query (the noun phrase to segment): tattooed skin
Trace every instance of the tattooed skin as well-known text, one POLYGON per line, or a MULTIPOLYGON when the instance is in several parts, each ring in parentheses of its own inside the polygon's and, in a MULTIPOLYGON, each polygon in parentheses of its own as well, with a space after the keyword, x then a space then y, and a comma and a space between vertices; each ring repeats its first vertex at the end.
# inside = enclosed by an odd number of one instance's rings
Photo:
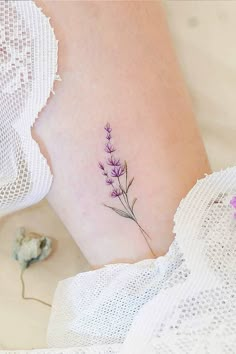
POLYGON ((105 163, 99 162, 98 166, 102 173, 105 179, 106 185, 111 188, 110 197, 118 199, 122 209, 105 204, 103 205, 110 209, 122 217, 127 218, 135 222, 142 234, 146 241, 149 248, 153 255, 155 255, 150 246, 149 242, 151 239, 147 232, 142 228, 137 219, 134 211, 134 207, 137 200, 135 197, 131 203, 129 199, 130 197, 129 192, 132 185, 134 181, 134 177, 129 180, 128 177, 128 167, 126 161, 122 162, 121 163, 120 159, 115 157, 113 152, 117 151, 112 143, 112 134, 111 136, 112 128, 108 122, 104 128, 106 133, 105 151, 107 154, 107 159, 105 163))

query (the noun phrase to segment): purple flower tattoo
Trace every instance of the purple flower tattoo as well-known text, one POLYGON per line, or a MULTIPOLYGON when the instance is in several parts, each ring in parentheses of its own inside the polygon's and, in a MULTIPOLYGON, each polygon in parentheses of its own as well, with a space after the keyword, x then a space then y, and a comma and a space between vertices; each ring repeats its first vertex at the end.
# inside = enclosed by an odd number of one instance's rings
POLYGON ((99 162, 98 165, 100 169, 104 171, 105 168, 103 163, 99 162))
POLYGON ((118 177, 116 178, 120 177, 125 174, 125 168, 124 166, 120 166, 118 167, 114 167, 111 171, 111 176, 114 177, 118 177))
POLYGON ((124 193, 120 190, 122 189, 117 188, 113 188, 115 189, 111 192, 111 197, 115 198, 120 196, 124 193))
POLYGON ((107 163, 108 165, 113 166, 119 166, 121 165, 120 160, 121 159, 117 159, 112 156, 108 158, 107 163))
POLYGON ((112 129, 109 123, 108 122, 104 128, 109 134, 111 133, 112 129))
MULTIPOLYGON (((236 196, 234 196, 230 202, 230 205, 235 209, 236 209, 236 196)), ((236 212, 235 210, 234 216, 235 220, 236 218, 236 212)))
POLYGON ((106 179, 106 184, 109 185, 113 185, 114 181, 113 179, 109 178, 106 179))
POLYGON ((115 148, 112 146, 110 142, 108 142, 105 146, 105 152, 109 153, 110 154, 114 152, 115 152, 115 148))
POLYGON ((106 132, 105 152, 109 155, 108 156, 105 163, 99 162, 98 166, 102 173, 102 175, 106 177, 105 181, 107 186, 111 187, 110 197, 118 200, 122 208, 122 209, 111 206, 104 204, 104 206, 110 209, 122 217, 130 219, 136 223, 145 239, 150 250, 155 257, 155 255, 149 243, 151 239, 147 232, 142 228, 137 219, 134 211, 134 207, 137 200, 137 198, 133 199, 132 204, 129 199, 130 197, 129 192, 130 188, 134 181, 134 177, 128 180, 128 171, 127 162, 125 161, 122 163, 120 159, 115 157, 113 153, 117 150, 112 143, 112 129, 109 122, 107 123, 104 128, 106 132))

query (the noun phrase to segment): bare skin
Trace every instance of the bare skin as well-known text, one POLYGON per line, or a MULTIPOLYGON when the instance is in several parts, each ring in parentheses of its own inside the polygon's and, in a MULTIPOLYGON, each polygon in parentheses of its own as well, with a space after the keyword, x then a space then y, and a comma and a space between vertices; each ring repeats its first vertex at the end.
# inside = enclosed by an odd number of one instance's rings
POLYGON ((48 199, 93 267, 115 262, 132 262, 165 254, 173 240, 173 217, 179 203, 199 178, 210 172, 209 164, 192 109, 190 100, 177 63, 162 9, 159 2, 128 2, 41 1, 35 2, 51 20, 56 36, 59 41, 59 73, 63 81, 55 84, 56 95, 49 100, 33 129, 33 135, 48 160, 54 175, 54 180, 48 199), (103 205, 103 203, 119 207, 119 199, 109 197, 109 189, 98 167, 98 161, 105 159, 104 142, 105 137, 104 126, 108 121, 111 125, 117 156, 128 163, 130 176, 135 178, 129 193, 132 198, 137 197, 135 212, 140 223, 150 236, 151 251, 137 224, 130 219, 122 217, 103 205))

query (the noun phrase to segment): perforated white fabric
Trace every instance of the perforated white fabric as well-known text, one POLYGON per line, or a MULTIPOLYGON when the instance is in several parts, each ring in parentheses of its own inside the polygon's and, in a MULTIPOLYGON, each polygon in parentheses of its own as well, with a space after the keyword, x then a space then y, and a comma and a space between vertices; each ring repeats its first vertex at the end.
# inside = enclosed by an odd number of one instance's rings
POLYGON ((57 69, 57 42, 49 20, 31 0, 23 1, 10 1, 0 0, 0 123, 0 216, 33 204, 42 199, 48 192, 52 182, 52 175, 45 159, 40 152, 38 146, 31 136, 31 128, 38 114, 46 103, 52 89, 54 80, 60 78, 56 75, 57 69))
POLYGON ((102 269, 81 274, 59 283, 55 296, 48 331, 48 342, 50 349, 33 351, 36 353, 123 354, 221 354, 236 353, 236 221, 230 201, 236 194, 236 166, 226 170, 214 173, 198 181, 181 203, 175 215, 175 239, 166 255, 155 260, 146 260, 132 265, 126 264, 109 265, 102 269))
POLYGON ((140 353, 236 353, 236 222, 230 201, 236 193, 236 167, 207 176, 199 181, 180 204, 175 217, 175 229, 176 237, 166 256, 153 260, 146 260, 133 265, 111 265, 99 270, 78 275, 59 284, 56 293, 48 333, 49 346, 69 347, 74 346, 82 347, 100 344, 112 345, 116 343, 123 344, 119 353, 123 354, 140 353))

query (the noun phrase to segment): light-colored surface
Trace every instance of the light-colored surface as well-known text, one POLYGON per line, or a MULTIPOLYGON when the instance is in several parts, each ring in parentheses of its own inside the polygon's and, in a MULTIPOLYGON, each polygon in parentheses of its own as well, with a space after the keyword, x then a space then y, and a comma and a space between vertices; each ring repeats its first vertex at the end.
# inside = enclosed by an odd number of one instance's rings
POLYGON ((33 264, 30 268, 25 271, 26 296, 32 296, 43 300, 47 302, 52 303, 54 291, 58 281, 74 275, 78 273, 89 269, 88 265, 82 256, 77 246, 60 221, 45 201, 36 206, 17 213, 0 222, 0 282, 1 286, 0 299, 0 349, 30 349, 44 347, 46 346, 46 333, 50 310, 49 308, 39 303, 21 300, 20 268, 18 263, 11 258, 12 245, 15 231, 19 226, 24 226, 28 229, 40 234, 44 234, 55 239, 54 246, 54 252, 45 262, 33 264))
MULTIPOLYGON (((200 126, 213 169, 216 170, 236 164, 236 109, 235 104, 236 74, 236 48, 234 44, 236 29, 236 1, 183 1, 177 0, 165 2, 169 23, 180 63, 193 98, 194 107, 200 126)), ((41 264, 35 264, 28 270, 25 277, 28 295, 35 296, 51 302, 56 285, 59 280, 73 275, 88 268, 77 247, 61 223, 49 207, 45 201, 36 207, 23 211, 0 222, 0 280, 1 284, 0 303, 0 349, 13 349, 45 347, 46 343, 45 334, 50 311, 41 305, 22 301, 20 297, 19 268, 17 263, 11 259, 10 254, 13 235, 16 228, 23 225, 33 231, 46 234, 58 240, 56 251, 48 260, 41 264)))
POLYGON ((183 1, 177 0, 175 1, 166 1, 165 6, 167 13, 168 20, 177 53, 184 75, 192 96, 194 109, 198 120, 213 170, 218 170, 224 167, 235 165, 236 159, 236 111, 235 100, 236 78, 236 49, 235 42, 236 24, 235 20, 236 14, 236 1, 218 1, 214 0, 206 1, 183 1))

